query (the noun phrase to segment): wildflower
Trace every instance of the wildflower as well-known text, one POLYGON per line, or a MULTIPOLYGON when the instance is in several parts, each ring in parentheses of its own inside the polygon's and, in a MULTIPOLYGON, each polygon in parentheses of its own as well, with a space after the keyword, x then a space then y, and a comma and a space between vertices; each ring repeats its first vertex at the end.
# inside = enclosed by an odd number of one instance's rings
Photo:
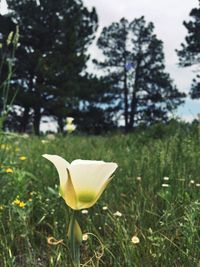
POLYGON ((82 239, 83 241, 87 241, 89 236, 87 235, 89 234, 83 234, 82 239))
POLYGON ((109 207, 105 206, 101 209, 106 210, 108 210, 108 208, 109 207))
POLYGON ((26 204, 22 201, 20 201, 19 206, 19 207, 24 208, 26 204))
POLYGON ((134 244, 139 244, 140 243, 140 239, 136 236, 134 236, 131 238, 131 242, 134 244))
POLYGON ((0 205, 0 210, 3 210, 4 209, 4 205, 0 205))
POLYGON ((162 187, 169 187, 169 184, 164 183, 163 182, 162 187))
POLYGON ((67 124, 66 127, 66 131, 69 133, 73 132, 74 130, 75 132, 76 126, 73 124, 67 124))
POLYGON ((21 156, 18 158, 22 161, 26 160, 27 158, 25 156, 21 156))
POLYGON ((65 128, 68 133, 69 133, 73 132, 76 128, 77 127, 73 124, 74 118, 72 117, 67 117, 66 122, 66 128, 65 128))
POLYGON ((42 144, 45 144, 49 142, 48 140, 43 140, 45 139, 41 140, 42 144))
POLYGON ((123 216, 122 215, 122 213, 118 211, 117 211, 112 215, 119 217, 123 216))
POLYGON ((88 210, 85 209, 81 211, 83 215, 84 214, 88 214, 88 210))
POLYGON ((196 183, 196 187, 200 187, 200 183, 196 183))
POLYGON ((169 179, 169 177, 164 177, 163 179, 164 181, 168 181, 169 179))
POLYGON ((143 179, 139 176, 137 177, 136 178, 137 181, 141 181, 143 179))
POLYGON ((3 150, 9 150, 10 148, 11 147, 7 144, 1 144, 0 148, 3 150))
POLYGON ((194 184, 196 182, 194 180, 190 180, 190 184, 194 184))
POLYGON ((13 169, 12 168, 8 168, 4 171, 7 173, 13 173, 13 169))
POLYGON ((92 207, 96 202, 99 198, 106 187, 112 178, 111 176, 117 167, 117 163, 107 163, 103 161, 81 160, 74 160, 71 164, 61 157, 56 155, 52 155, 44 154, 43 157, 44 157, 52 162, 56 168, 58 172, 60 181, 60 193, 63 198, 68 206, 75 210, 86 209, 92 207))
POLYGON ((47 134, 46 138, 47 136, 47 139, 52 141, 56 139, 55 135, 53 134, 47 134))
POLYGON ((73 124, 71 123, 75 120, 74 119, 73 117, 67 117, 66 122, 68 124, 73 124))
POLYGON ((18 198, 11 203, 14 205, 19 205, 20 204, 20 200, 18 198))

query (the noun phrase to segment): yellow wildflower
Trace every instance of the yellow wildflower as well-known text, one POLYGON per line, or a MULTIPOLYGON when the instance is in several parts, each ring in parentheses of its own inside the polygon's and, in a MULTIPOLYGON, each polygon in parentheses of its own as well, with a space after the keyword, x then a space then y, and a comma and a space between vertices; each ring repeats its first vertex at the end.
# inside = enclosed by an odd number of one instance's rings
POLYGON ((4 171, 7 173, 13 173, 13 169, 12 168, 8 168, 4 171))
POLYGON ((20 201, 19 206, 19 207, 24 208, 26 204, 22 201, 20 201))
POLYGON ((25 156, 21 156, 18 158, 22 161, 26 160, 27 158, 25 156))
POLYGON ((11 203, 14 205, 19 205, 20 204, 20 200, 18 199, 15 200, 11 203))

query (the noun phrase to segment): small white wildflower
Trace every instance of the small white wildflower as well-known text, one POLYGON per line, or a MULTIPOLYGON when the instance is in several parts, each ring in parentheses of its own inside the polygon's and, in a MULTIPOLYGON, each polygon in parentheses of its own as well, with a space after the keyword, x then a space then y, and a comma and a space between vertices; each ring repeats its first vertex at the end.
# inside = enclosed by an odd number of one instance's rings
POLYGON ((109 207, 105 206, 101 209, 106 210, 108 210, 108 208, 109 207))
POLYGON ((41 140, 42 144, 45 144, 49 142, 48 140, 43 140, 45 139, 41 140))
POLYGON ((196 183, 196 187, 200 187, 200 183, 196 183))
POLYGON ((47 134, 46 138, 47 136, 47 139, 52 141, 56 139, 55 135, 53 134, 47 134))
POLYGON ((134 236, 131 238, 131 242, 134 244, 139 244, 140 243, 140 239, 136 236, 134 236))
POLYGON ((164 177, 163 179, 164 181, 168 181, 169 179, 169 177, 164 177))
POLYGON ((164 183, 163 182, 162 187, 169 187, 169 184, 164 183))
POLYGON ((87 241, 88 239, 88 234, 83 234, 82 239, 83 241, 87 241))
POLYGON ((118 211, 117 211, 112 215, 120 217, 122 216, 122 213, 118 211))
POLYGON ((190 180, 190 184, 194 184, 196 182, 194 180, 190 180))
POLYGON ((137 177, 136 178, 137 181, 141 181, 143 179, 139 176, 137 177))
POLYGON ((84 214, 88 214, 88 210, 85 209, 81 211, 83 215, 84 214))

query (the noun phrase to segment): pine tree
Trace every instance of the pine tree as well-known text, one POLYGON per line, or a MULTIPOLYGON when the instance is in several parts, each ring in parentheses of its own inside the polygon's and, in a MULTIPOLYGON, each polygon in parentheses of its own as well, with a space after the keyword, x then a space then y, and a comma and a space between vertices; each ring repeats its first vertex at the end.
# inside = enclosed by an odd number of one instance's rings
POLYGON ((158 39, 154 32, 154 27, 153 23, 146 23, 143 16, 129 23, 125 18, 121 19, 120 22, 113 23, 108 27, 104 28, 98 40, 98 47, 102 50, 105 60, 102 62, 95 61, 106 73, 106 75, 113 85, 113 96, 118 95, 118 100, 121 105, 121 109, 123 113, 125 122, 125 130, 129 131, 141 123, 146 124, 159 121, 166 121, 168 118, 168 113, 177 107, 182 102, 181 98, 185 95, 180 93, 174 85, 168 73, 165 72, 163 45, 162 41, 158 39))
MULTIPOLYGON (((200 0, 199 3, 199 7, 197 8, 193 8, 190 13, 191 20, 188 22, 184 21, 183 24, 187 30, 188 32, 187 36, 185 38, 185 43, 181 43, 181 49, 176 51, 178 52, 177 53, 179 58, 179 65, 183 67, 194 66, 198 66, 199 69, 200 59, 200 0)), ((198 99, 200 98, 200 75, 197 75, 195 79, 193 79, 190 92, 191 98, 198 99)))
POLYGON ((19 92, 15 103, 24 108, 24 116, 22 130, 25 130, 27 122, 31 112, 33 113, 33 122, 35 133, 39 134, 40 117, 44 114, 52 115, 61 120, 67 113, 68 101, 71 101, 74 95, 78 95, 80 88, 78 81, 86 65, 88 58, 86 51, 88 46, 94 37, 94 33, 97 26, 97 16, 94 8, 90 13, 83 5, 81 0, 46 0, 41 0, 39 6, 35 0, 7 0, 9 9, 13 10, 13 20, 19 25, 20 33, 20 45, 17 51, 16 56, 15 86, 19 86, 19 92), (56 105, 56 111, 52 108, 56 105))

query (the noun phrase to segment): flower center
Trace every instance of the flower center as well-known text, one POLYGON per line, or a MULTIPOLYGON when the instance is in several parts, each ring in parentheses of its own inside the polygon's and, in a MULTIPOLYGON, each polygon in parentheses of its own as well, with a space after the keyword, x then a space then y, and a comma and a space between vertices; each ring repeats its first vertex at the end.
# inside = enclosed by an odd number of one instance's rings
POLYGON ((95 192, 89 191, 90 190, 86 190, 84 191, 80 191, 82 192, 78 193, 78 201, 84 203, 89 203, 93 201, 94 201, 94 200, 96 196, 95 192))

